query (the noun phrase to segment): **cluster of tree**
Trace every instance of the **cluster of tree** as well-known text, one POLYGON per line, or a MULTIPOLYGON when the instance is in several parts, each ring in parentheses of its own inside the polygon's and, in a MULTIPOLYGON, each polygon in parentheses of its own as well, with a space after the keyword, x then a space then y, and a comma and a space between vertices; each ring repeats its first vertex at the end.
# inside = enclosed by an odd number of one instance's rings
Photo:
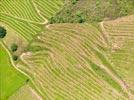
POLYGON ((13 52, 17 51, 18 47, 18 45, 14 43, 12 43, 10 48, 13 54, 13 56, 12 56, 14 61, 16 61, 18 58, 18 56, 13 53, 13 52))
POLYGON ((11 48, 12 53, 13 52, 17 51, 18 47, 18 45, 14 43, 13 43, 10 48, 11 48))
POLYGON ((129 12, 133 11, 134 14, 134 0, 117 0, 118 9, 119 11, 119 15, 122 16, 128 15, 129 12))
POLYGON ((14 61, 16 61, 18 58, 18 56, 16 55, 14 55, 12 56, 14 61))
POLYGON ((75 12, 77 13, 73 15, 72 16, 70 10, 68 10, 65 12, 69 14, 67 15, 72 17, 72 19, 69 19, 71 20, 61 17, 63 16, 55 17, 51 17, 49 21, 50 24, 57 23, 63 23, 67 22, 72 23, 82 23, 86 21, 85 15, 81 12, 79 11, 75 12))
POLYGON ((5 28, 0 26, 0 38, 4 38, 5 37, 7 33, 5 28))
POLYGON ((105 19, 109 19, 110 20, 115 19, 119 17, 129 15, 134 13, 134 0, 68 0, 69 2, 68 1, 60 12, 56 13, 56 15, 51 18, 50 19, 50 24, 55 23, 82 23, 86 21, 86 22, 93 23, 100 22, 105 19), (76 13, 80 11, 83 13, 76 13))
MULTIPOLYGON (((6 36, 7 32, 5 28, 1 26, 0 27, 0 38, 4 38, 6 36)), ((13 43, 11 46, 11 51, 13 52, 17 51, 18 47, 17 44, 13 43)), ((12 55, 14 61, 15 61, 19 58, 18 57, 17 55, 12 55)))

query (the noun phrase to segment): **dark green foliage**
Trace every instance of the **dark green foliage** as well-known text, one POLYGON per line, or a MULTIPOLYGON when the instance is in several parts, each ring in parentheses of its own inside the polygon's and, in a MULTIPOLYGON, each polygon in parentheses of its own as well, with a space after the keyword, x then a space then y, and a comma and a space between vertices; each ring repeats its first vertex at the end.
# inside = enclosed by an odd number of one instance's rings
POLYGON ((80 1, 74 0, 68 0, 67 4, 65 4, 64 8, 58 13, 50 19, 50 23, 81 23, 86 22, 93 23, 100 22, 106 19, 110 19, 109 20, 118 18, 119 17, 128 15, 133 14, 134 14, 134 0, 78 0, 80 1), (80 15, 76 13, 80 11, 81 12, 83 12, 80 15))
POLYGON ((78 11, 76 14, 77 19, 76 17, 76 19, 78 22, 79 23, 83 23, 85 20, 85 18, 83 14, 81 13, 83 12, 78 11))
POLYGON ((50 25, 51 24, 55 23, 55 21, 54 17, 51 17, 49 21, 50 25))
POLYGON ((78 0, 72 0, 72 3, 73 5, 77 3, 78 0))
POLYGON ((5 28, 0 26, 0 38, 4 38, 6 35, 7 34, 6 29, 3 29, 5 28))
POLYGON ((27 83, 31 80, 27 79, 26 82, 27 83))
POLYGON ((17 44, 13 43, 11 46, 11 51, 13 52, 17 51, 18 48, 17 44))
POLYGON ((14 55, 12 56, 14 61, 16 61, 18 58, 18 56, 16 55, 14 55))
POLYGON ((120 10, 119 14, 121 15, 119 16, 123 16, 128 15, 128 14, 132 9, 134 12, 134 7, 133 9, 134 5, 134 0, 117 0, 117 3, 119 6, 118 10, 120 10), (132 6, 131 7, 131 5, 132 5, 132 6))

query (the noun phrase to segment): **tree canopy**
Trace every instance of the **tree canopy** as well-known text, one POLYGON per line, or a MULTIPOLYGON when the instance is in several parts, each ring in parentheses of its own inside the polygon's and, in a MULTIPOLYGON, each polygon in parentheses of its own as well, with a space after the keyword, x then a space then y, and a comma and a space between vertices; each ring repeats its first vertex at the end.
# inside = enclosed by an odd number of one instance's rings
POLYGON ((5 37, 7 33, 5 28, 0 26, 0 38, 4 38, 5 37))
POLYGON ((11 51, 14 52, 18 49, 18 48, 17 44, 13 43, 11 46, 11 51))

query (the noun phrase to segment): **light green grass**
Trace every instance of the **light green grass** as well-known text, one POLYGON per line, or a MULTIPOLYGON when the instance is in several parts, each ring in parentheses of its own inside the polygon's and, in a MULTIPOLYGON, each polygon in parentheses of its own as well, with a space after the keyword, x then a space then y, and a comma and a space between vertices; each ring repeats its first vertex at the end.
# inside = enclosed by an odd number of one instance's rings
POLYGON ((8 54, 2 46, 0 43, 0 100, 4 100, 6 99, 19 88, 23 85, 25 84, 25 79, 26 81, 27 77, 18 72, 14 67, 13 69, 13 64, 12 66, 9 59, 9 55, 8 54))

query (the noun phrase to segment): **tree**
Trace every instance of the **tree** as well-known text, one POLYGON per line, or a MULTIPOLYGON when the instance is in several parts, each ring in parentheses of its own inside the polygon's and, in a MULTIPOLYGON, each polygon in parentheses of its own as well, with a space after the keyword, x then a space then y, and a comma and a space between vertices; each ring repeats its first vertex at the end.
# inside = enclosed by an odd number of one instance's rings
POLYGON ((3 29, 5 28, 0 26, 0 38, 4 38, 6 35, 7 34, 6 29, 3 29))
POLYGON ((79 10, 76 14, 76 16, 78 23, 82 23, 85 22, 85 18, 82 12, 80 11, 79 10))
POLYGON ((18 48, 17 44, 13 43, 11 46, 11 51, 14 52, 18 49, 18 48))
POLYGON ((18 58, 18 56, 17 55, 13 55, 13 59, 15 62, 18 58))
POLYGON ((31 80, 27 79, 26 82, 27 83, 31 80))
POLYGON ((73 5, 77 3, 78 0, 72 0, 72 3, 73 5))

